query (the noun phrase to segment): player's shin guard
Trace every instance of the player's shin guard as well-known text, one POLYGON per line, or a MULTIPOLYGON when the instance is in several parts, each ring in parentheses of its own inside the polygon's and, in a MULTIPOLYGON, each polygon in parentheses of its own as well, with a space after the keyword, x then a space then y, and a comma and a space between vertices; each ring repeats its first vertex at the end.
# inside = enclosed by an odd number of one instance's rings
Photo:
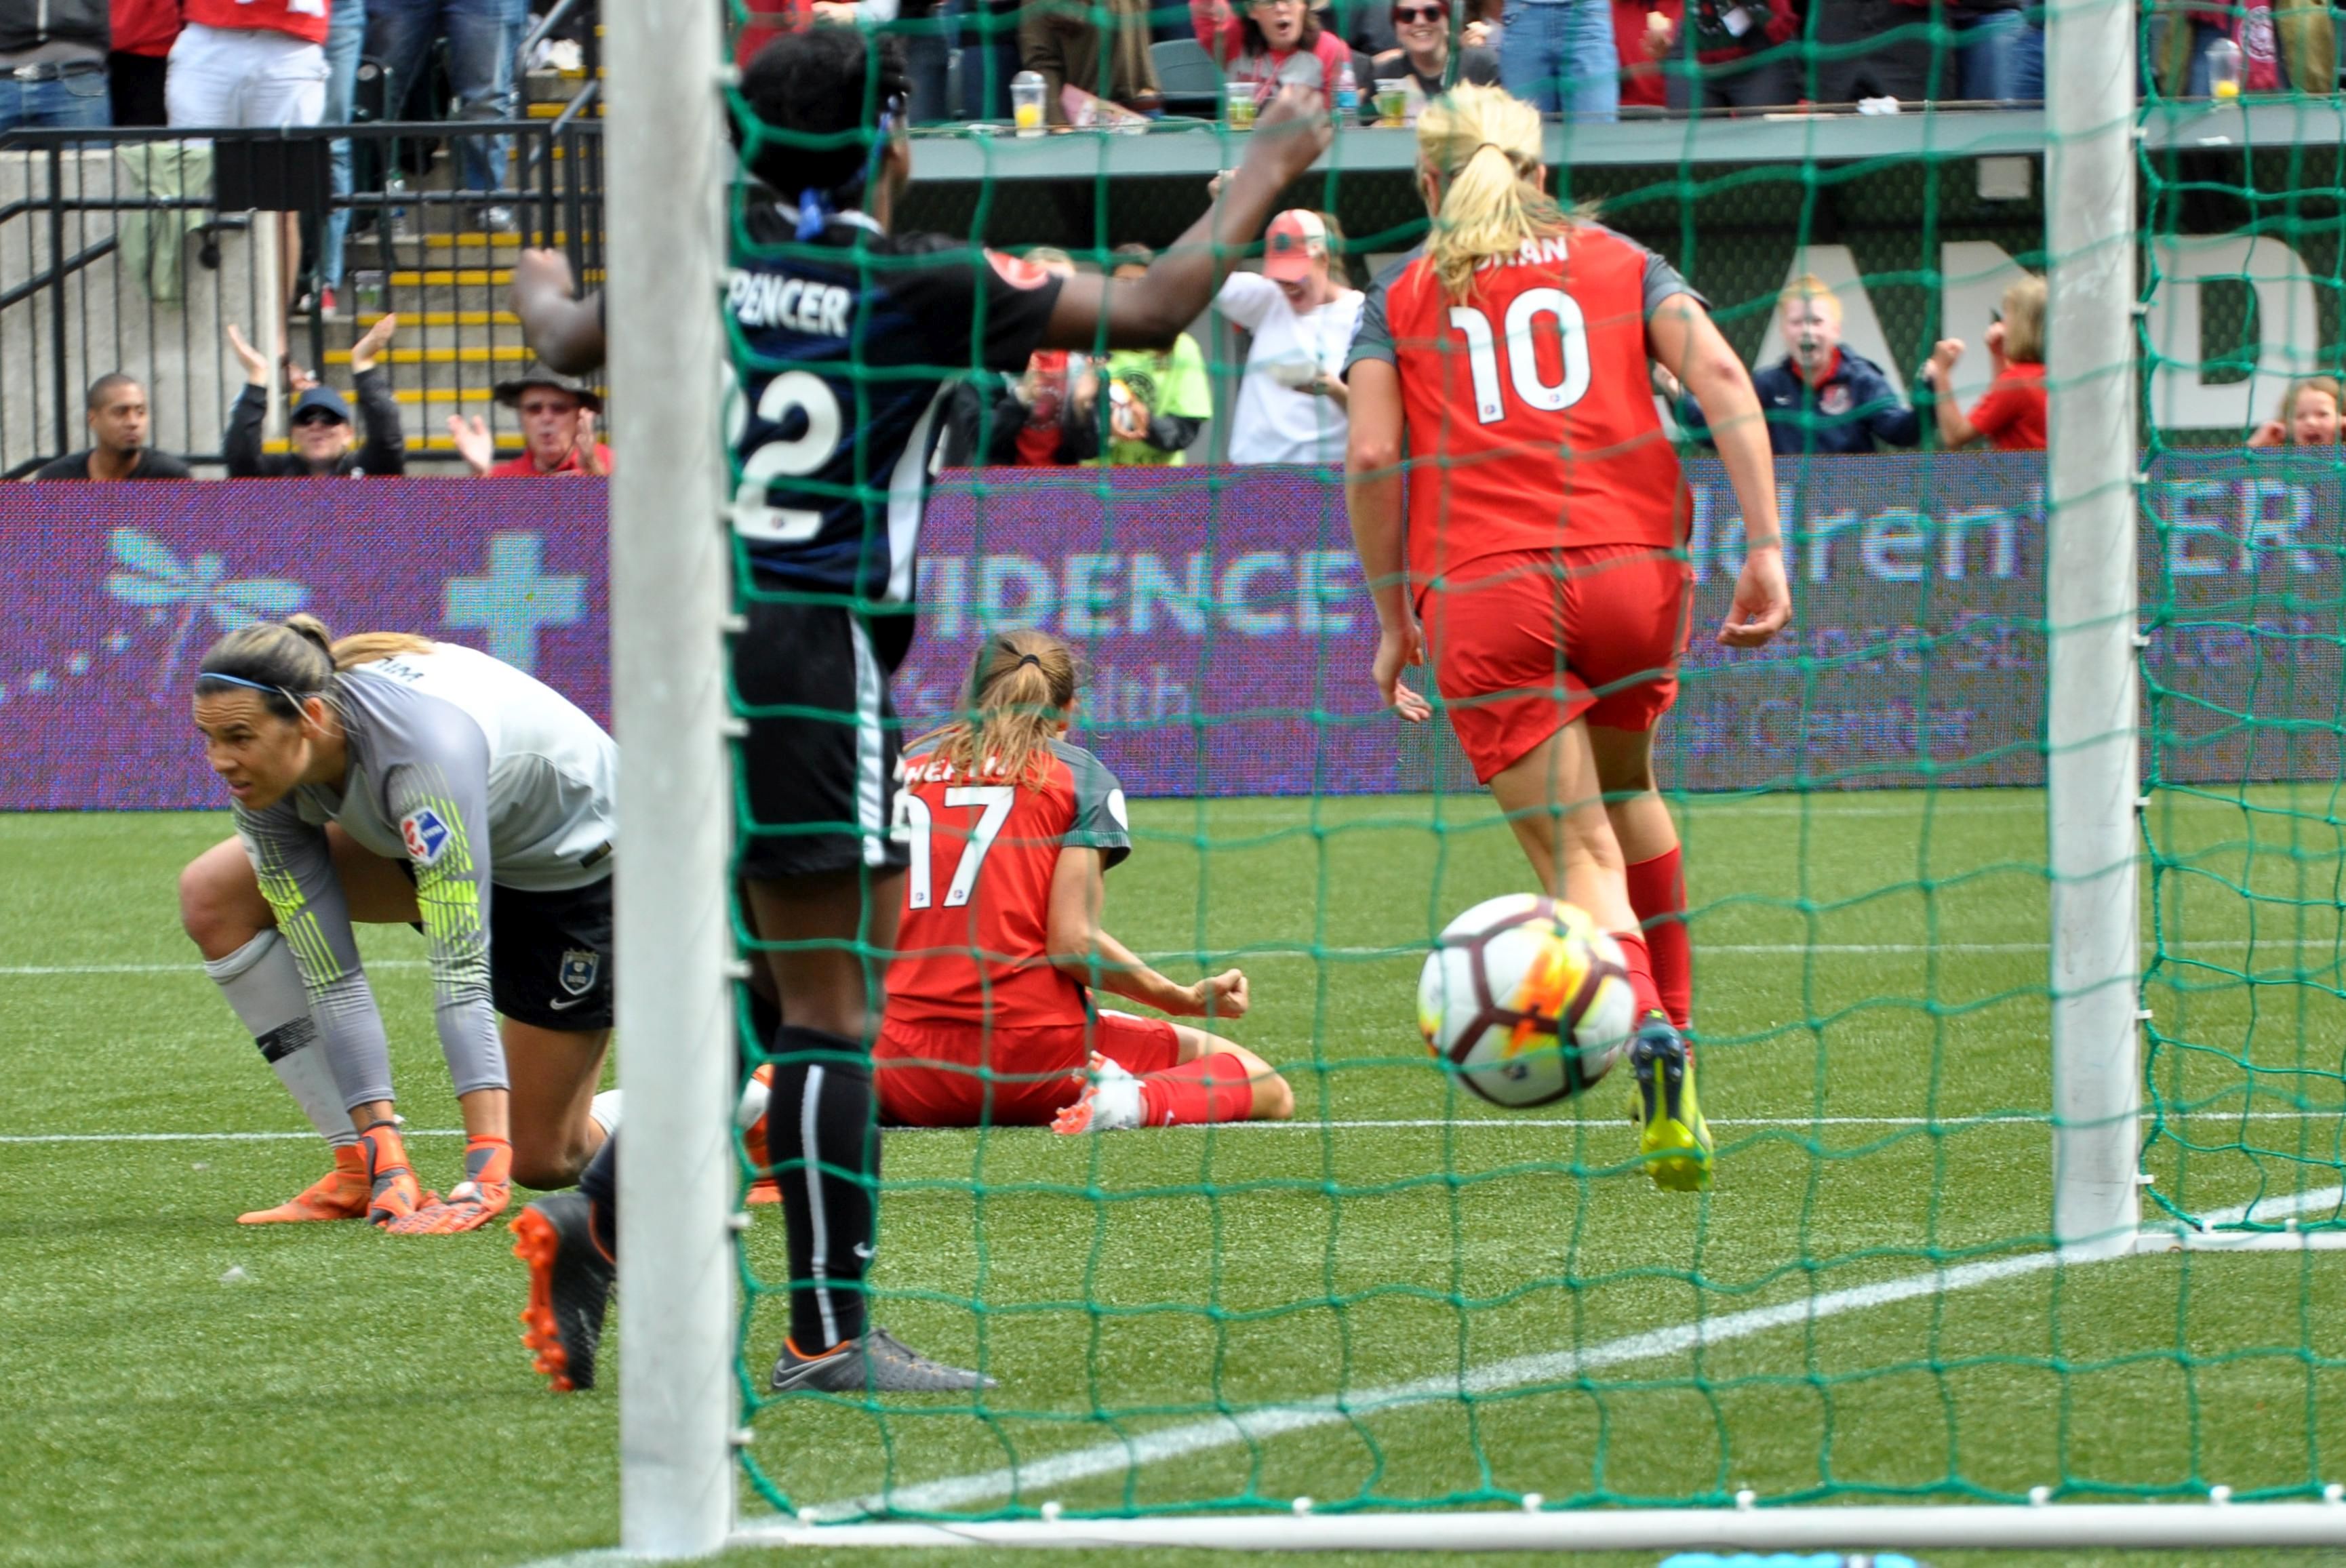
POLYGON ((294 956, 275 931, 264 931, 224 958, 206 961, 205 968, 259 1047, 263 1057, 329 1146, 339 1148, 355 1147, 358 1140, 324 1050, 317 1044, 317 1031, 294 956))
POLYGON ((862 1282, 876 1240, 874 1190, 880 1170, 871 1064, 862 1044, 841 1036, 785 1023, 773 1036, 777 1063, 767 1124, 767 1149, 778 1176, 785 1218, 791 1280, 790 1341, 801 1353, 812 1354, 862 1336, 866 1323, 862 1282))
POLYGON ((1652 976, 1665 1011, 1678 1027, 1685 1030, 1690 1023, 1691 963, 1690 938, 1685 920, 1686 904, 1682 851, 1675 846, 1666 853, 1627 867, 1627 895, 1633 910, 1642 923, 1650 956, 1652 976))
POLYGON ((1225 1054, 1210 1054, 1145 1076, 1139 1081, 1145 1126, 1185 1125, 1248 1120, 1252 1115, 1254 1094, 1249 1073, 1239 1059, 1225 1054))

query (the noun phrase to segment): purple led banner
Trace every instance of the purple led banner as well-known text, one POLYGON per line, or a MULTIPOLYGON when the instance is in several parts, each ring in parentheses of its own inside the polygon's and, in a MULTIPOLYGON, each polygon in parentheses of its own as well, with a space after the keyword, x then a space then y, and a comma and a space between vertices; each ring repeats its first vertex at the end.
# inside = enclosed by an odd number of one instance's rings
MULTIPOLYGON (((193 659, 228 625, 305 607, 339 630, 405 629, 480 647, 534 671, 597 716, 608 717, 603 494, 598 481, 406 481, 0 485, 0 809, 209 808, 220 805, 187 717, 193 659)), ((908 729, 944 714, 987 626, 1041 624, 1079 646, 1092 670, 1081 731, 1137 795, 1357 793, 1473 786, 1442 727, 1409 731, 1377 709, 1368 674, 1375 638, 1336 483, 1308 470, 991 471, 949 478, 933 500, 925 540, 923 632, 894 686, 908 729)), ((1715 463, 1693 463, 1698 609, 1678 704, 1660 732, 1666 784, 1698 789, 2042 781, 2042 458, 1988 455, 1832 459, 1783 469, 1782 504, 1794 522, 1795 630, 1762 653, 1728 653, 1712 641, 1739 565, 1739 519, 1715 463)), ((2162 730, 2154 762, 2173 779, 2336 776, 2341 705, 2339 473, 2334 464, 2235 456, 2163 462, 2146 497, 2143 596, 2154 637, 2144 668, 2162 730)))

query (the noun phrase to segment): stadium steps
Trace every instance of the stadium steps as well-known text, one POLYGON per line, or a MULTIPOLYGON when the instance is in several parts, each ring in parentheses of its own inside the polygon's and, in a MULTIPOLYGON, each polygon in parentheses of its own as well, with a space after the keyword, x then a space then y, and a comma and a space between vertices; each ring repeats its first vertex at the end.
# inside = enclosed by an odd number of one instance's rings
MULTIPOLYGON (((525 345, 517 344, 464 344, 415 348, 392 347, 378 357, 388 364, 525 364, 534 357, 525 345)), ((323 358, 328 365, 348 366, 351 361, 352 350, 330 350, 323 358)))

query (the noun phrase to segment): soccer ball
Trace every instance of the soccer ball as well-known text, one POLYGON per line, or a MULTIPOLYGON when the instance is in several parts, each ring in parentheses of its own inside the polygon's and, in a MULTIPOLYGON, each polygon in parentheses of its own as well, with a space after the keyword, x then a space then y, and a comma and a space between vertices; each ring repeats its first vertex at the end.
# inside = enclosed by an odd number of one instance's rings
POLYGON ((1461 914, 1444 930, 1423 969, 1418 993, 1419 1026, 1430 1050, 1468 1089, 1494 1104, 1518 1108, 1546 1105, 1576 1095, 1601 1079, 1627 1045, 1636 1023, 1634 993, 1619 946, 1576 906, 1533 894, 1514 894, 1487 901, 1461 914))

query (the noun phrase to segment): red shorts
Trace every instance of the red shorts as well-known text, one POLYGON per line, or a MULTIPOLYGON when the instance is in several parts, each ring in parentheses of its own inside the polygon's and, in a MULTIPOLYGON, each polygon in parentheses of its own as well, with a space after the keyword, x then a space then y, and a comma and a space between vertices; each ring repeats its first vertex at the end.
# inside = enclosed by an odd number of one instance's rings
POLYGON ((1439 689, 1479 781, 1485 782, 1527 755, 1577 717, 1602 728, 1649 730, 1676 699, 1678 659, 1688 635, 1692 603, 1689 564, 1673 554, 1643 545, 1613 545, 1497 555, 1470 564, 1462 578, 1445 578, 1421 593, 1417 606, 1439 689))
POLYGON ((892 1125, 918 1126, 1045 1125, 1085 1092, 1089 1054, 1096 1050, 1137 1077, 1176 1066, 1179 1060, 1178 1037, 1171 1023, 1102 1009, 1095 1022, 1031 1027, 985 1028, 975 1023, 887 1019, 872 1051, 874 1076, 882 1119, 892 1125))

